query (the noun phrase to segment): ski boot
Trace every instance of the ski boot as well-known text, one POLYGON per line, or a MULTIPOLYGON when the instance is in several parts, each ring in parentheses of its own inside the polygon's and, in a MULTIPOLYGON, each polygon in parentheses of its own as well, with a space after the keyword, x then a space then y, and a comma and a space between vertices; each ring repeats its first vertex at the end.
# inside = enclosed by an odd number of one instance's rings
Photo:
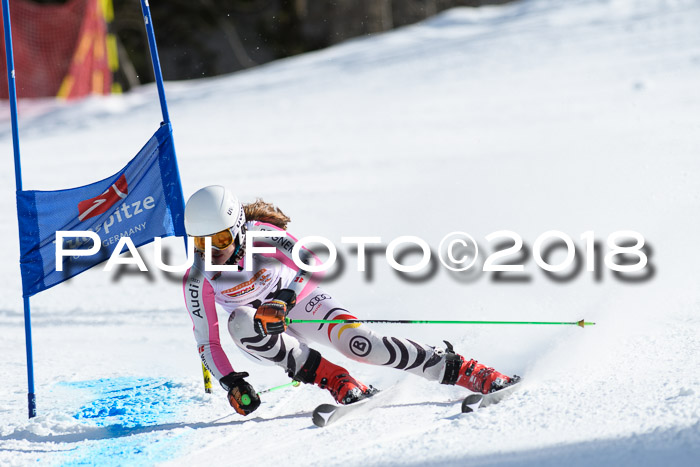
POLYGON ((314 384, 323 389, 327 389, 331 394, 337 403, 344 405, 350 404, 374 395, 378 390, 370 386, 368 387, 352 377, 347 370, 330 362, 321 356, 319 352, 310 348, 310 353, 304 365, 293 378, 298 381, 309 384, 314 384))
POLYGON ((520 376, 509 377, 491 368, 479 363, 475 360, 466 360, 460 355, 455 353, 452 346, 449 342, 444 341, 447 347, 445 359, 445 369, 442 384, 456 385, 464 387, 470 391, 479 393, 486 394, 500 390, 512 385, 520 381, 520 376))

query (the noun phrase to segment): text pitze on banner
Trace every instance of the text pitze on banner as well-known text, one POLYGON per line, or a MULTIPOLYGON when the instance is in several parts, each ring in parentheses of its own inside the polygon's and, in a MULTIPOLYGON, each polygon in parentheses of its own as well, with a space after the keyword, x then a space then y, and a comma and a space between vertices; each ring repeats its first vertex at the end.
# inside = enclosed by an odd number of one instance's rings
MULTIPOLYGON (((88 269, 107 259, 115 248, 121 237, 129 236, 136 247, 147 244, 156 237, 185 235, 183 219, 183 197, 178 174, 170 124, 164 124, 123 170, 106 179, 83 187, 53 191, 22 191, 17 194, 19 221, 23 292, 24 296, 30 296, 55 285, 88 269), (55 244, 57 231, 92 231, 99 236, 101 243, 99 254, 64 258, 62 266, 56 264, 55 244)), ((68 249, 88 249, 95 247, 91 238, 72 238, 66 240, 64 247, 68 249)))

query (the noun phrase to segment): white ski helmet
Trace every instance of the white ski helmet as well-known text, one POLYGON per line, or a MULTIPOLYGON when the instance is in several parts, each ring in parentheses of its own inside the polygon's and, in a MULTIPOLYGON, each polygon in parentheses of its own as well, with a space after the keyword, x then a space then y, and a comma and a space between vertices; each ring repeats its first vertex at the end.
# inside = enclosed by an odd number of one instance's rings
POLYGON ((185 227, 188 235, 198 237, 209 236, 230 228, 234 238, 238 236, 242 242, 243 228, 246 220, 242 205, 231 191, 220 185, 211 185, 203 188, 194 193, 189 199, 185 208, 185 227))

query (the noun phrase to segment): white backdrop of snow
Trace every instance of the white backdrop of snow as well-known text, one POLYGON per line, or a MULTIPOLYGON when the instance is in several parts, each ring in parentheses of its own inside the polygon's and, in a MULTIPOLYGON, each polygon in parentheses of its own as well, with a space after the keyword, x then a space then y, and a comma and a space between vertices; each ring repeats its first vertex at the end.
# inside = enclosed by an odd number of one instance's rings
MULTIPOLYGON (((0 465, 71 464, 273 465, 277 464, 632 465, 691 462, 700 456, 700 368, 697 229, 700 204, 700 91, 700 4, 695 1, 590 0, 566 1, 531 0, 500 7, 450 10, 423 23, 219 78, 166 84, 185 196, 206 184, 227 184, 246 202, 261 197, 277 204, 294 219, 289 230, 297 236, 323 235, 337 244, 347 267, 327 288, 360 318, 387 318, 596 321, 596 327, 381 326, 376 330, 436 345, 447 338, 465 355, 526 378, 523 390, 497 407, 464 417, 452 401, 465 393, 389 369, 364 366, 327 352, 364 381, 396 390, 389 407, 377 409, 369 416, 323 430, 312 427, 309 414, 316 404, 330 400, 327 394, 310 386, 267 394, 259 411, 245 419, 231 413, 222 390, 203 394, 199 362, 178 279, 159 273, 105 273, 98 267, 32 299, 38 418, 26 421, 26 379, 9 109, 4 105, 0 141, 6 163, 0 196, 3 278, 0 288, 0 465), (591 229, 602 242, 613 230, 641 231, 652 248, 653 277, 638 283, 622 282, 605 269, 599 281, 583 270, 565 284, 552 281, 529 259, 525 264, 528 283, 497 283, 487 274, 460 278, 439 267, 432 278, 419 282, 402 281, 380 256, 375 258, 372 279, 355 271, 356 257, 340 243, 340 236, 381 235, 384 244, 401 235, 418 235, 436 248, 445 233, 467 230, 486 248, 485 235, 504 228, 518 232, 530 247, 539 234, 555 228, 577 237, 591 229)), ((72 103, 25 101, 20 104, 24 188, 50 190, 82 185, 111 175, 125 165, 157 128, 160 116, 155 87, 147 86, 127 94, 72 103)), ((260 389, 289 381, 279 368, 253 364, 222 334, 224 345, 237 369, 251 372, 250 382, 260 389)), ((169 239, 173 262, 184 260, 180 239, 169 239)), ((140 248, 150 265, 152 246, 140 248)))

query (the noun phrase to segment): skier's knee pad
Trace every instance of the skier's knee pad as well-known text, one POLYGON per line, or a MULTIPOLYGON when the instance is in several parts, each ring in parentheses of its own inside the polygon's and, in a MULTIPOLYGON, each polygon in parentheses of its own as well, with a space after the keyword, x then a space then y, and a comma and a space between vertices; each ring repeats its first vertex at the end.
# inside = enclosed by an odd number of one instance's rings
POLYGON ((228 331, 235 342, 240 346, 240 339, 246 337, 257 334, 254 328, 254 316, 256 311, 254 308, 247 306, 241 306, 234 310, 229 317, 228 324, 228 331))

